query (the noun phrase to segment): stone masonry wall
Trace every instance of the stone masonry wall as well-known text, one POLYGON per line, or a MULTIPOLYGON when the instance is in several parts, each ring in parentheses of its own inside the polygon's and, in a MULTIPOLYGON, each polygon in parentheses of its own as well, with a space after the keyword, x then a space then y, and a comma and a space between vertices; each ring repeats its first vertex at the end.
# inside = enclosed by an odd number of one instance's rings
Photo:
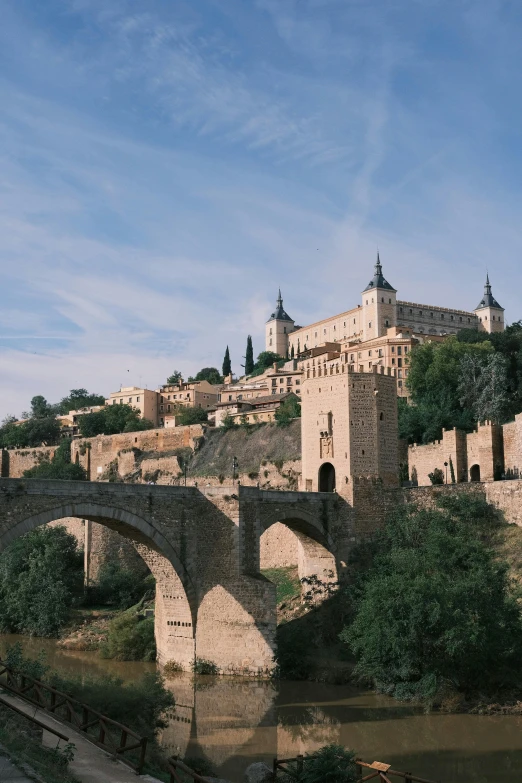
POLYGON ((4 452, 7 456, 3 461, 7 466, 7 475, 4 477, 17 478, 21 478, 24 472, 36 466, 41 460, 45 459, 49 460, 53 457, 57 447, 51 446, 49 447, 44 447, 21 449, 9 449, 4 452))
POLYGON ((522 475, 522 413, 515 416, 515 421, 504 425, 503 430, 504 460, 504 469, 507 475, 516 477, 522 475))
POLYGON ((466 434, 456 429, 443 431, 443 439, 426 445, 410 445, 408 451, 409 476, 412 481, 417 481, 419 486, 430 485, 429 474, 439 467, 446 475, 444 463, 448 461, 448 483, 452 480, 449 465, 451 459, 454 467, 456 482, 467 481, 466 440, 466 434))
POLYGON ((188 448, 195 450, 206 429, 201 425, 192 425, 184 427, 148 430, 143 432, 127 433, 75 440, 72 445, 72 461, 77 460, 86 470, 91 481, 99 480, 107 470, 110 464, 122 460, 121 472, 118 465, 118 475, 124 475, 131 471, 139 452, 166 452, 188 448))

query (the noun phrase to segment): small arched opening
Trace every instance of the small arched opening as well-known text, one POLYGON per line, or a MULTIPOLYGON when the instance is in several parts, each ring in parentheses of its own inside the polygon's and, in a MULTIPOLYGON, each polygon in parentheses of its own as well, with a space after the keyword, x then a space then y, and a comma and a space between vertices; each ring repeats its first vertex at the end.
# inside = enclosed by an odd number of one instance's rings
POLYGON ((318 488, 319 492, 334 492, 336 484, 335 479, 335 468, 331 463, 327 462, 321 465, 318 476, 318 488))
POLYGON ((470 467, 470 480, 473 482, 480 482, 481 478, 480 477, 480 465, 476 464, 470 467))

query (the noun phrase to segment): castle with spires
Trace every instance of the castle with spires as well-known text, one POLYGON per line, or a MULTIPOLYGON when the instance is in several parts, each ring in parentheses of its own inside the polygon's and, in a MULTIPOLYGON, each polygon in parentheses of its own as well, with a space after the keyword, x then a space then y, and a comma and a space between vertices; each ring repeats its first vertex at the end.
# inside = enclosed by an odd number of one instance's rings
POLYGON ((311 368, 337 355, 356 372, 369 372, 376 365, 393 368, 397 379, 398 395, 407 396, 404 380, 408 374, 409 353, 415 344, 431 341, 438 342, 465 329, 476 329, 490 333, 504 331, 504 309, 493 296, 488 274, 481 301, 473 311, 455 309, 434 305, 423 304, 397 299, 397 291, 384 277, 379 254, 377 254, 374 275, 362 292, 361 303, 352 309, 305 326, 298 326, 284 308, 280 290, 275 308, 266 324, 265 348, 287 358, 297 360, 303 369, 311 368))

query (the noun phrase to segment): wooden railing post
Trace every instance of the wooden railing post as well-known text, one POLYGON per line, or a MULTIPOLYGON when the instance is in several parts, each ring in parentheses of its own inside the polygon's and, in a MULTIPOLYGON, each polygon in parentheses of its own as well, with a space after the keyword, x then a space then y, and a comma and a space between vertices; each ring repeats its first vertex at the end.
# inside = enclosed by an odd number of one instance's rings
POLYGON ((145 760, 148 740, 145 736, 141 741, 141 746, 140 757, 138 763, 137 772, 139 776, 142 772, 145 762, 145 760))

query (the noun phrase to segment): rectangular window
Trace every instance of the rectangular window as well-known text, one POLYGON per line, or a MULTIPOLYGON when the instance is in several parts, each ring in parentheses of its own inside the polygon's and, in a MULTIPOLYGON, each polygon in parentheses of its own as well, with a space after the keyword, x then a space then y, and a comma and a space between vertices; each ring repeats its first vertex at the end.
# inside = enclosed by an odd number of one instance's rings
POLYGON ((140 398, 139 395, 136 399, 136 402, 138 403, 140 402, 140 398))
POLYGON ((402 360, 400 357, 398 360, 398 367, 402 367, 402 360))
POLYGON ((392 346, 391 348, 391 352, 394 353, 395 353, 395 346, 392 346))
POLYGON ((398 377, 401 378, 402 376, 402 370, 399 369, 398 372, 398 377))
POLYGON ((397 354, 400 355, 402 354, 402 348, 403 347, 399 346, 397 348, 397 354))
POLYGON ((132 397, 129 397, 128 399, 128 403, 132 403, 132 397))

